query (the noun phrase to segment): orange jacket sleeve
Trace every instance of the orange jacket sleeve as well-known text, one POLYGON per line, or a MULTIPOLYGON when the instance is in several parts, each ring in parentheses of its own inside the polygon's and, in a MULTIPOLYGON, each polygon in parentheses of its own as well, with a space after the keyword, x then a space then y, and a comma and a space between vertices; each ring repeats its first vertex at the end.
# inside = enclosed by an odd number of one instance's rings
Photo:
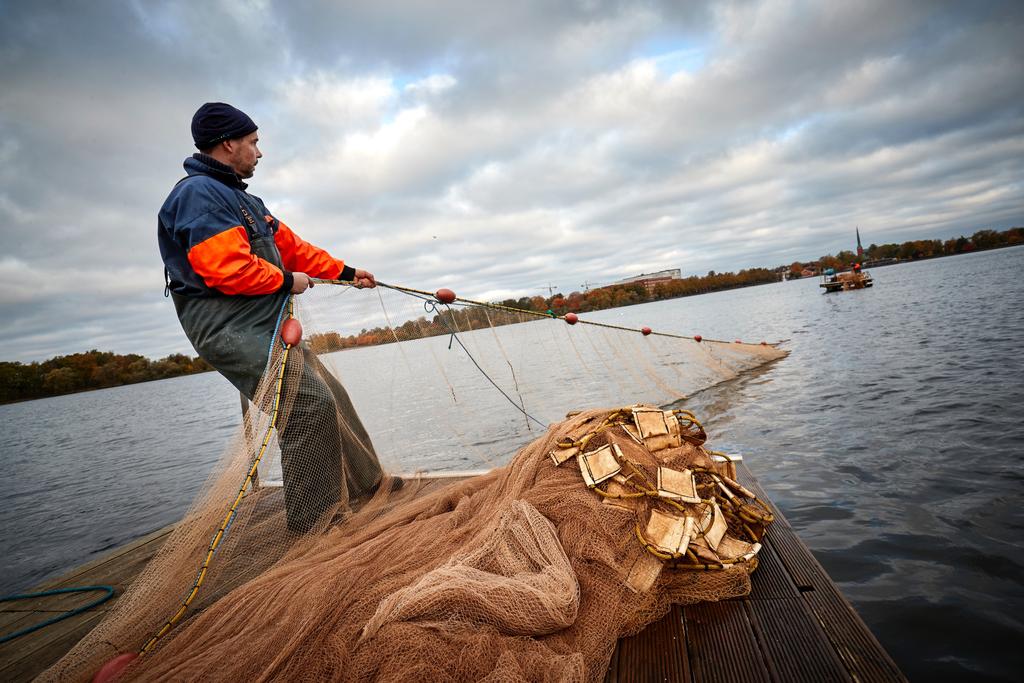
MULTIPOLYGON (((285 223, 278 221, 278 227, 275 233, 275 242, 281 255, 283 265, 288 271, 303 272, 312 277, 327 279, 337 279, 345 267, 344 260, 334 258, 326 251, 300 239, 285 223)), ((268 220, 275 220, 268 216, 268 220)))
POLYGON ((286 280, 286 274, 272 264, 252 254, 246 230, 241 226, 236 226, 216 234, 193 246, 188 252, 188 259, 192 267, 208 286, 228 295, 256 295, 273 293, 282 289, 286 280))

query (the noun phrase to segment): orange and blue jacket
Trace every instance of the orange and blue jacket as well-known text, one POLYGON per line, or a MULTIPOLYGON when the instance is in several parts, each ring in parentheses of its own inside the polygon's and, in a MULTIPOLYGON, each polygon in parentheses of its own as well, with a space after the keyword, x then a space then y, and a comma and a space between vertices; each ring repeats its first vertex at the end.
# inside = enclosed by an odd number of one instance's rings
POLYGON ((170 291, 187 297, 254 296, 290 291, 293 284, 293 272, 303 272, 313 277, 329 279, 353 279, 354 269, 325 251, 304 241, 268 211, 261 199, 245 192, 247 186, 230 167, 204 154, 197 153, 183 162, 187 175, 173 189, 159 212, 158 225, 158 241, 166 272, 167 286, 170 291))

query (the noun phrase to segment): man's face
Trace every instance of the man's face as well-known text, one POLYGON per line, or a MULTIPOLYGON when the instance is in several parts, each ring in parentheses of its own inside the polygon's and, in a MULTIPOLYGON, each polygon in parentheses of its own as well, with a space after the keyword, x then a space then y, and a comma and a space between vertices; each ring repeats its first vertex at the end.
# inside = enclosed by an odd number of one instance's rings
POLYGON ((229 149, 230 159, 229 164, 241 178, 246 179, 252 177, 259 158, 263 157, 257 146, 259 140, 257 130, 244 137, 229 141, 229 149))

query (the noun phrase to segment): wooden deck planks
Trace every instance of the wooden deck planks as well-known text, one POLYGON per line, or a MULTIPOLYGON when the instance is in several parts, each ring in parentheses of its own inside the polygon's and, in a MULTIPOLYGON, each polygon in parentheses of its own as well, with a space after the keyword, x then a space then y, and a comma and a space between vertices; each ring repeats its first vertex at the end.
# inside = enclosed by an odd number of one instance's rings
POLYGON ((762 656, 769 661, 776 680, 787 681, 801 680, 814 681, 852 681, 851 677, 808 607, 800 597, 782 600, 754 600, 744 601, 749 619, 760 647, 762 656))
MULTIPOLYGON (((743 465, 739 466, 740 481, 771 506, 777 517, 765 538, 750 596, 739 599, 672 608, 668 614, 636 636, 620 640, 613 654, 606 678, 607 683, 652 681, 903 681, 904 677, 781 514, 771 503, 752 476, 743 465)), ((95 609, 0 646, 0 681, 28 681, 57 660, 96 624, 164 542, 172 529, 167 527, 35 589, 95 584, 115 585, 115 598, 95 609)), ((37 599, 20 603, 0 604, 0 633, 9 633, 96 598, 99 592, 37 599)), ((422 482, 414 491, 418 497, 462 478, 422 482)))
POLYGON ((745 599, 758 600, 795 599, 800 597, 801 593, 786 570, 771 542, 764 542, 758 556, 758 566, 751 576, 752 590, 750 595, 745 599))
POLYGON ((686 631, 686 638, 693 675, 692 680, 698 683, 714 683, 729 681, 738 683, 771 681, 772 661, 763 657, 743 601, 723 601, 715 603, 702 603, 687 607, 684 612, 686 631))
POLYGON ((690 679, 688 652, 682 621, 682 608, 674 605, 662 619, 650 625, 638 635, 620 639, 610 666, 608 680, 615 671, 615 677, 611 679, 623 683, 642 683, 650 681, 684 681, 690 679), (620 666, 618 662, 626 662, 626 666, 620 666))
POLYGON ((859 616, 835 587, 831 586, 823 590, 808 593, 804 596, 847 669, 863 682, 905 680, 903 674, 863 623, 859 616))
MULTIPOLYGON (((29 592, 37 592, 54 588, 87 585, 113 585, 116 593, 110 600, 86 612, 0 645, 0 681, 23 681, 30 680, 60 658, 101 620, 130 583, 162 545, 172 529, 168 527, 148 535, 116 550, 104 557, 82 566, 59 578, 45 583, 29 592)), ((58 595, 0 604, 0 632, 7 634, 49 619, 63 612, 85 604, 103 594, 98 592, 58 595)))
POLYGON ((12 682, 29 681, 54 663, 100 622, 106 612, 87 612, 70 618, 36 632, 3 644, 0 648, 17 645, 17 650, 8 657, 6 652, 0 652, 3 656, 0 660, 0 680, 12 682))

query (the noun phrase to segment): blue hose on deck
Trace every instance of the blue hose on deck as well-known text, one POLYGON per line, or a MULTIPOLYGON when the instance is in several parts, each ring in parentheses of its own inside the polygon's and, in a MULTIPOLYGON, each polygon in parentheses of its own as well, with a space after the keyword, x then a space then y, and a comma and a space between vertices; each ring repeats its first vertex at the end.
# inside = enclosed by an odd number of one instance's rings
POLYGON ((17 594, 0 597, 0 602, 7 602, 69 593, 95 591, 107 591, 105 595, 84 606, 66 612, 58 616, 40 623, 0 637, 0 644, 4 643, 58 622, 86 611, 107 601, 114 595, 115 590, 112 586, 98 585, 55 589, 33 593, 17 594))

